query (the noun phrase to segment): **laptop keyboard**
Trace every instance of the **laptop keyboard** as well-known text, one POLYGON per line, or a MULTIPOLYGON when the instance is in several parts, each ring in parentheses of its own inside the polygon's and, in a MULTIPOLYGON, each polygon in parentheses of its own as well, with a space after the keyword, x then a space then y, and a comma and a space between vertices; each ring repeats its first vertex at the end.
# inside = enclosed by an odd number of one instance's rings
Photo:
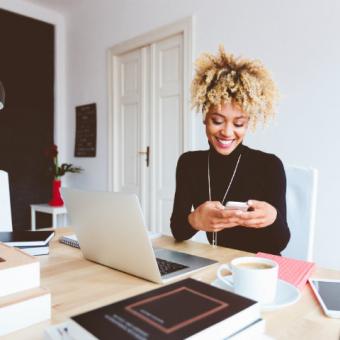
POLYGON ((156 258, 157 262, 161 275, 169 274, 170 273, 186 268, 188 268, 189 267, 178 263, 171 262, 163 259, 156 258))

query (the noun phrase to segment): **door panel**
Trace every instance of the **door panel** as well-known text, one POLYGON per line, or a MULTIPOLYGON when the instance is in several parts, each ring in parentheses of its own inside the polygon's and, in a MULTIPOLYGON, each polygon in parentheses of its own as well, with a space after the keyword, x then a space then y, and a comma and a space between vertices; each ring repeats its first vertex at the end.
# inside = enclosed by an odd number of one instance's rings
POLYGON ((118 181, 119 185, 118 190, 123 192, 134 193, 140 197, 141 192, 140 163, 138 157, 138 151, 140 147, 141 101, 141 52, 138 50, 120 56, 118 60, 119 70, 118 96, 120 111, 117 130, 119 145, 119 167, 118 181))
POLYGON ((128 98, 132 96, 138 96, 139 90, 138 92, 139 64, 139 55, 134 52, 133 51, 132 55, 126 55, 122 57, 121 72, 121 79, 122 97, 126 97, 128 98), (128 59, 133 58, 132 61, 128 59))
POLYGON ((132 104, 126 104, 121 106, 122 118, 122 136, 121 153, 122 157, 121 180, 121 190, 125 192, 136 193, 139 197, 140 193, 140 188, 139 186, 140 182, 139 177, 140 168, 138 160, 136 156, 137 151, 139 147, 138 138, 139 134, 138 130, 138 106, 136 102, 132 104))
POLYGON ((158 140, 160 141, 158 150, 160 167, 163 171, 160 171, 158 177, 158 190, 163 190, 166 196, 172 195, 174 190, 174 183, 177 159, 182 150, 180 132, 181 116, 179 100, 178 96, 167 97, 162 98, 160 103, 161 105, 159 120, 159 127, 160 125, 158 140))
POLYGON ((172 84, 178 85, 180 80, 180 61, 181 47, 178 40, 178 35, 174 38, 170 38, 167 42, 164 41, 159 44, 160 48, 159 53, 159 60, 160 64, 159 67, 161 71, 159 75, 160 79, 160 89, 168 86, 172 84), (160 45, 163 44, 163 49, 160 45))
POLYGON ((170 234, 170 216, 172 211, 175 188, 175 173, 178 156, 183 152, 183 112, 182 97, 183 79, 182 75, 183 71, 183 57, 182 36, 181 34, 165 39, 152 45, 154 64, 154 104, 153 117, 155 129, 152 133, 154 143, 153 147, 156 151, 154 159, 154 181, 153 196, 154 202, 153 221, 156 226, 156 230, 160 231, 166 234, 170 234))

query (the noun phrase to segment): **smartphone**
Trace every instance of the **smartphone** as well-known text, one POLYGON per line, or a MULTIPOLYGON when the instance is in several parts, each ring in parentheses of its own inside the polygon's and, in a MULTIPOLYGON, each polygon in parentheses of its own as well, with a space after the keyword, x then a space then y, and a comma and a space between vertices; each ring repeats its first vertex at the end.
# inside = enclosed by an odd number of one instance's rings
POLYGON ((248 202, 246 202, 228 201, 225 206, 226 209, 229 210, 235 210, 248 211, 249 207, 247 203, 248 202))
POLYGON ((320 279, 309 279, 309 282, 315 295, 323 310, 326 315, 333 318, 340 318, 340 280, 320 279))

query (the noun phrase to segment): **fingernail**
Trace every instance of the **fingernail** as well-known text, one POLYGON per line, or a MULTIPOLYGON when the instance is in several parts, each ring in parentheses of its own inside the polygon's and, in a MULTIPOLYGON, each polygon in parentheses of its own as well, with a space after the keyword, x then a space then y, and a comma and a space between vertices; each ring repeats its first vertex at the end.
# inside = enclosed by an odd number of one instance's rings
POLYGON ((252 203, 252 200, 248 200, 248 205, 252 205, 253 201, 252 203))

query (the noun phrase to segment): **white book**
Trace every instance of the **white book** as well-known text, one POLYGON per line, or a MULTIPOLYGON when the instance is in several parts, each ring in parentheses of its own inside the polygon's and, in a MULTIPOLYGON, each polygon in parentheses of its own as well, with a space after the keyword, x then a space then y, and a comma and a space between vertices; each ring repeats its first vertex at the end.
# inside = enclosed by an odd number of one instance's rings
POLYGON ((22 251, 33 256, 46 255, 50 254, 49 253, 49 246, 37 246, 35 247, 16 247, 18 248, 22 251))
MULTIPOLYGON (((274 340, 270 337, 264 333, 265 329, 265 320, 259 319, 244 329, 230 337, 226 338, 232 340, 274 340)), ((44 330, 44 340, 76 340, 70 334, 68 328, 68 322, 64 322, 59 324, 49 326, 49 327, 44 330)))
POLYGON ((248 340, 250 339, 255 340, 265 339, 265 334, 264 336, 265 328, 265 320, 260 318, 259 319, 255 321, 249 325, 241 329, 240 330, 229 337, 226 339, 235 340, 248 340))
POLYGON ((49 326, 49 327, 44 330, 44 340, 74 340, 74 338, 70 336, 67 326, 67 322, 65 322, 58 324, 49 326))
POLYGON ((0 243, 0 297, 4 297, 4 296, 40 286, 40 263, 38 259, 14 247, 9 246, 0 243))
POLYGON ((50 319, 51 315, 51 296, 48 290, 41 288, 34 288, 26 291, 10 295, 0 298, 0 336, 2 336, 43 321, 50 319))

